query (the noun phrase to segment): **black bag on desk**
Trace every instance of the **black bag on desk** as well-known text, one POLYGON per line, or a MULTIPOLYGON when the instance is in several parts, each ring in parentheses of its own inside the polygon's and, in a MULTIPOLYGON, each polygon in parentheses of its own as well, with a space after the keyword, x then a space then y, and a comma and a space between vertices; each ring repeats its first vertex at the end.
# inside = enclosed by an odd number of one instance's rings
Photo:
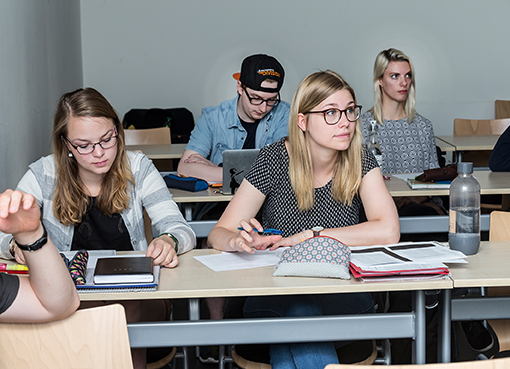
POLYGON ((126 113, 123 119, 123 127, 127 128, 132 126, 137 129, 143 129, 164 127, 166 126, 170 128, 171 134, 171 143, 187 143, 194 126, 194 120, 192 112, 185 108, 173 108, 167 109, 153 108, 151 109, 132 109, 126 113))
POLYGON ((432 182, 441 181, 452 180, 457 177, 457 169, 456 165, 451 164, 445 167, 430 169, 424 171, 423 173, 416 177, 416 180, 423 182, 432 182))

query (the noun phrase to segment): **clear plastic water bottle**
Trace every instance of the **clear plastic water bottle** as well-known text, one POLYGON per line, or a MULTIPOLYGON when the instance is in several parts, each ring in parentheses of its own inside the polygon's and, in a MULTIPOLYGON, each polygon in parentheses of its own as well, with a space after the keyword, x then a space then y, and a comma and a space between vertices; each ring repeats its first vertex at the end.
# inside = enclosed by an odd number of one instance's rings
POLYGON ((380 148, 377 131, 377 123, 374 119, 370 123, 371 125, 368 140, 368 148, 372 153, 376 159, 381 170, 381 172, 383 171, 383 167, 382 152, 380 148))
POLYGON ((450 206, 449 215, 449 244, 451 249, 460 251, 467 255, 472 255, 477 253, 480 245, 480 186, 477 180, 472 176, 473 168, 473 163, 469 162, 461 162, 457 164, 458 177, 452 181, 449 192, 449 202, 450 206))

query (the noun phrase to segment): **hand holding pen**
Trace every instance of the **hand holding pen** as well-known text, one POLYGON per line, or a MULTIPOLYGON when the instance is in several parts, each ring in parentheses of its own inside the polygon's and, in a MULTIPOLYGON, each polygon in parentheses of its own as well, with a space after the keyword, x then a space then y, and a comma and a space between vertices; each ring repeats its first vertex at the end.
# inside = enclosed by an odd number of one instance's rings
POLYGON ((274 229, 264 229, 256 219, 252 218, 249 223, 245 220, 241 220, 239 229, 240 231, 239 237, 236 237, 234 242, 236 242, 235 247, 238 251, 244 251, 250 253, 254 253, 253 248, 259 250, 263 250, 277 242, 282 238, 281 231, 274 229))

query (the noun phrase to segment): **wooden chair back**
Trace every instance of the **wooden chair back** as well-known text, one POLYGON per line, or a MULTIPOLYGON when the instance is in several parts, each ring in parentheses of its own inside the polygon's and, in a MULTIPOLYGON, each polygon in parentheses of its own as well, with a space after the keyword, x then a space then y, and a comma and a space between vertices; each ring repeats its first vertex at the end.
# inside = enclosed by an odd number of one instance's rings
POLYGON ((493 211, 490 215, 490 219, 489 240, 492 241, 510 241, 510 212, 498 211, 493 211))
POLYGON ((169 127, 158 127, 160 128, 140 129, 124 129, 125 137, 125 145, 144 145, 167 144, 171 144, 171 136, 169 127))
POLYGON ((510 118, 510 101, 506 100, 495 100, 495 118, 497 119, 506 118, 510 118))
MULTIPOLYGON (((510 358, 500 358, 502 359, 482 360, 463 362, 443 363, 439 363, 419 365, 413 364, 384 366, 385 368, 392 369, 497 369, 510 368, 510 358)), ((330 364, 325 367, 325 369, 373 369, 375 366, 367 365, 343 364, 330 364)))
POLYGON ((0 323, 0 368, 35 369, 104 368, 102 369, 133 368, 125 312, 124 308, 118 304, 79 310, 66 319, 54 322, 44 323, 0 323))
POLYGON ((468 119, 454 119, 454 135, 501 135, 510 124, 510 118, 506 118, 504 119, 476 120, 468 119))
MULTIPOLYGON (((501 211, 492 211, 490 215, 489 241, 510 241, 510 213, 501 211)), ((500 347, 500 351, 510 350, 510 320, 490 320, 489 323, 498 337, 500 347)), ((487 289, 487 294, 493 296, 506 296, 510 295, 510 287, 492 287, 487 289)))

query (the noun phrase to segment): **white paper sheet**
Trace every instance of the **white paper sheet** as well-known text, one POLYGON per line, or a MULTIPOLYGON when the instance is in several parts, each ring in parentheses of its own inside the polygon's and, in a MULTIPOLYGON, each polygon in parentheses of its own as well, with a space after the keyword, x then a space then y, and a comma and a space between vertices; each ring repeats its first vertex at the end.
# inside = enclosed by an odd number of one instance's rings
POLYGON ((286 248, 279 248, 275 251, 263 250, 255 250, 255 254, 251 254, 244 252, 223 252, 219 254, 198 256, 194 256, 194 258, 216 272, 223 271, 246 269, 276 265, 280 259, 282 253, 286 248))

